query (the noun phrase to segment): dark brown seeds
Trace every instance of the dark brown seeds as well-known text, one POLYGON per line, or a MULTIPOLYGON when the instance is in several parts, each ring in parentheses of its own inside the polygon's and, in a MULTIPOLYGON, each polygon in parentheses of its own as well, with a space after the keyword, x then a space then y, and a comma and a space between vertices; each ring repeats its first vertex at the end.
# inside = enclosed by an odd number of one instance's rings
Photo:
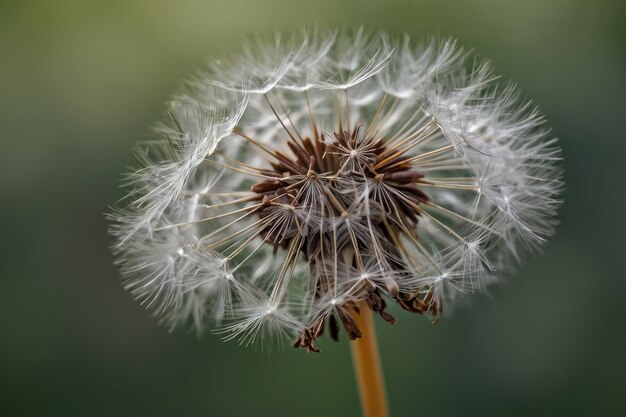
MULTIPOLYGON (((339 131, 329 135, 324 132, 300 139, 291 138, 288 144, 290 155, 274 150, 267 175, 275 177, 255 183, 251 188, 263 204, 256 211, 260 218, 267 220, 262 227, 261 236, 278 250, 289 248, 293 239, 297 239, 299 253, 294 253, 288 261, 293 264, 298 256, 304 257, 309 265, 312 277, 316 282, 316 298, 321 299, 334 284, 334 278, 324 276, 325 262, 336 254, 351 253, 354 258, 351 267, 357 268, 356 256, 364 265, 371 243, 354 237, 372 235, 379 245, 385 249, 391 258, 386 262, 400 274, 408 270, 396 246, 400 235, 410 233, 416 238, 415 229, 421 215, 420 205, 428 202, 429 198, 420 187, 424 175, 416 171, 404 151, 388 149, 382 139, 364 135, 361 125, 350 131, 339 131), (366 211, 360 214, 358 202, 364 185, 369 182, 371 191, 366 211), (302 217, 318 217, 313 225, 299 218, 297 212, 302 217), (359 234, 359 230, 368 232, 359 234)), ((430 292, 423 296, 418 293, 411 294, 400 292, 388 293, 386 287, 368 281, 353 295, 358 299, 365 299, 369 308, 393 325, 395 318, 386 311, 385 296, 394 298, 406 310, 421 314, 431 313, 437 321, 442 306, 430 292)), ((315 342, 322 333, 325 321, 328 320, 330 337, 338 341, 339 321, 350 340, 361 337, 361 332, 350 313, 355 305, 334 305, 333 311, 317 318, 311 327, 304 330, 293 345, 318 353, 315 342)))

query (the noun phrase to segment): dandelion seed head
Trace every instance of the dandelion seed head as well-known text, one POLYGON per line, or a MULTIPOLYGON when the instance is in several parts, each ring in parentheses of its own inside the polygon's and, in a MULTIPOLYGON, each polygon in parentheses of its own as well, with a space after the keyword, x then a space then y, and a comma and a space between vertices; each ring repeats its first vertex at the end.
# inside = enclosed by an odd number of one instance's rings
POLYGON ((331 31, 311 30, 256 38, 238 51, 212 61, 207 70, 195 76, 170 103, 154 140, 138 145, 139 168, 126 175, 126 197, 112 215, 111 233, 116 237, 115 255, 127 288, 170 327, 187 323, 199 330, 216 321, 225 339, 268 346, 272 339, 289 337, 308 351, 319 351, 315 343, 326 325, 333 340, 344 334, 352 341, 362 335, 352 316, 357 305, 366 305, 390 324, 396 321, 387 310, 388 302, 397 303, 402 309, 438 320, 443 308, 457 296, 481 290, 496 277, 512 269, 554 233, 561 189, 560 152, 536 106, 524 99, 513 84, 499 85, 489 62, 478 62, 452 39, 434 39, 414 44, 407 36, 396 42, 385 34, 358 29, 331 31))

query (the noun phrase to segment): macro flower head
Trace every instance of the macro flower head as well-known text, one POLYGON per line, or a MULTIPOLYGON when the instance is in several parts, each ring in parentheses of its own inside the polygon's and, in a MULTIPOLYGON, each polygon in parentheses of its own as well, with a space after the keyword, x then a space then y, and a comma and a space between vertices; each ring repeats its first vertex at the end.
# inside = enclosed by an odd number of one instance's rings
POLYGON ((560 152, 536 107, 521 97, 515 85, 498 83, 488 61, 482 62, 451 39, 433 39, 419 43, 358 29, 323 33, 317 29, 253 39, 240 50, 211 61, 208 68, 186 83, 184 90, 172 98, 153 140, 138 144, 139 167, 125 177, 126 197, 111 216, 117 261, 127 289, 170 327, 191 323, 200 332, 210 320, 227 339, 237 338, 243 343, 269 344, 272 337, 286 337, 298 347, 317 352, 316 341, 324 330, 336 341, 342 333, 352 340, 362 336, 351 311, 367 307, 391 324, 396 320, 387 309, 390 302, 436 321, 456 295, 476 292, 516 265, 553 234, 561 187, 560 152))

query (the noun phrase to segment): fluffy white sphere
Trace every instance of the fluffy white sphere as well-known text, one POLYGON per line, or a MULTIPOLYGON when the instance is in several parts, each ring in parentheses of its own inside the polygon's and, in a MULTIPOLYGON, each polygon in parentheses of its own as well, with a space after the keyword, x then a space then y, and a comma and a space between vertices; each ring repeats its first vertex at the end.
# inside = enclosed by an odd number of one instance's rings
POLYGON ((384 34, 358 30, 323 33, 308 31, 256 39, 231 55, 212 61, 208 70, 195 78, 170 103, 156 139, 139 145, 140 168, 127 175, 125 205, 112 214, 117 260, 128 289, 172 326, 189 321, 201 330, 207 317, 220 322, 228 338, 238 337, 245 343, 269 341, 268 334, 298 335, 296 345, 317 351, 314 343, 326 322, 334 339, 342 325, 351 340, 361 335, 347 310, 363 301, 390 323, 396 320, 384 310, 388 300, 397 301, 404 309, 438 318, 443 306, 454 294, 473 292, 512 267, 553 233, 562 184, 558 150, 537 109, 521 97, 514 86, 497 84, 488 62, 476 64, 472 54, 456 46, 452 39, 432 40, 415 46, 406 38, 397 43, 384 34))

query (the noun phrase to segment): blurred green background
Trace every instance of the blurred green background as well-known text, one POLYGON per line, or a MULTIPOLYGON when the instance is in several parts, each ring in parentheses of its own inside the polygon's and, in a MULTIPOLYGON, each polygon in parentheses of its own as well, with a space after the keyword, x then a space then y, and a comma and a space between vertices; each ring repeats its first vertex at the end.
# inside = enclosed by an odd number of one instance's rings
POLYGON ((499 74, 516 81, 540 105, 562 142, 567 189, 558 234, 528 265, 506 283, 491 288, 490 295, 478 295, 434 327, 424 318, 398 312, 395 327, 378 323, 392 413, 396 416, 584 416, 626 415, 624 403, 626 363, 624 240, 626 143, 624 136, 626 84, 626 1, 531 0, 512 2, 493 0, 461 1, 226 1, 53 1, 7 1, 0 3, 0 219, 2 247, 0 253, 0 415, 5 416, 358 416, 359 407, 347 343, 321 342, 323 353, 315 356, 290 348, 269 354, 222 342, 212 333, 200 339, 181 330, 169 334, 121 288, 110 252, 104 213, 122 194, 118 186, 121 172, 133 162, 131 148, 136 140, 146 137, 170 93, 207 58, 238 45, 245 35, 318 23, 321 27, 360 24, 398 34, 449 34, 493 60, 499 74))

